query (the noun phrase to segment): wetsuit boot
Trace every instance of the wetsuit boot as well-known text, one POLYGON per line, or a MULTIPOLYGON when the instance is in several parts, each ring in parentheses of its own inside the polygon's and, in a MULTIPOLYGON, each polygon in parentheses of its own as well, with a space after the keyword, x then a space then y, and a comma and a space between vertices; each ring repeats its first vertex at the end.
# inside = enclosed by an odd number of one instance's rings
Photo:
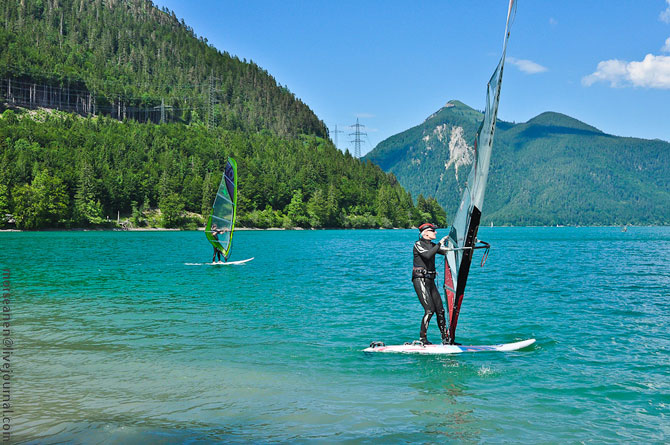
POLYGON ((437 313, 437 321, 440 332, 441 333, 442 343, 444 345, 450 344, 450 339, 448 331, 446 324, 445 311, 441 311, 437 313))
POLYGON ((420 340, 424 345, 428 345, 433 344, 427 340, 427 330, 431 319, 433 314, 434 313, 428 310, 425 310, 424 316, 422 319, 420 330, 420 340))

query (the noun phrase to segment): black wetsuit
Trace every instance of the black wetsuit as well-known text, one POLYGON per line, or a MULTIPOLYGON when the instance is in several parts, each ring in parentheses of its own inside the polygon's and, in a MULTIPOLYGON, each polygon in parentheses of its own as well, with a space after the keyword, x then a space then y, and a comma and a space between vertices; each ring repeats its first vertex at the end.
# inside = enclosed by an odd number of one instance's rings
POLYGON ((420 302, 425 310, 424 315, 422 319, 420 331, 420 339, 426 342, 427 329, 432 316, 435 312, 443 341, 448 341, 448 335, 444 306, 438 290, 435 284, 436 273, 435 266, 435 255, 439 254, 443 255, 447 252, 445 248, 428 240, 422 238, 414 244, 413 253, 413 264, 412 281, 420 302))
MULTIPOLYGON (((215 263, 216 259, 218 255, 218 260, 220 263, 222 252, 216 247, 214 247, 214 250, 212 262, 215 263)), ((218 241, 218 234, 223 233, 224 233, 224 231, 214 230, 212 233, 212 237, 216 240, 218 241)))

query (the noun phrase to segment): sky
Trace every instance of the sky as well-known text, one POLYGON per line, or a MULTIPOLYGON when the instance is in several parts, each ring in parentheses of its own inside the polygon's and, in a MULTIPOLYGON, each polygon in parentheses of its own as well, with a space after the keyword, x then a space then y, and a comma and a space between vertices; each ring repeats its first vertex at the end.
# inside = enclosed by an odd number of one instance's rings
MULTIPOLYGON (((353 150, 353 125, 358 118, 367 134, 361 147, 362 155, 387 138, 419 124, 453 98, 479 110, 484 108, 487 82, 501 56, 508 0, 357 0, 198 0, 155 0, 158 7, 167 7, 216 49, 258 64, 309 106, 328 127, 339 148, 353 150)), ((508 48, 498 118, 510 122, 525 122, 545 111, 564 113, 610 134, 670 141, 670 0, 518 0, 508 48)))

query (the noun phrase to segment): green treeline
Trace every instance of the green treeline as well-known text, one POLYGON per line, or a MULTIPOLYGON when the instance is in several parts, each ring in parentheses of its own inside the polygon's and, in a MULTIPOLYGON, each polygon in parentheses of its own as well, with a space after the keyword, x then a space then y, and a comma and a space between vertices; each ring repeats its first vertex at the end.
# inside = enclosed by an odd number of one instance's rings
POLYGON ((118 214, 130 220, 134 226, 194 227, 203 224, 202 215, 208 214, 228 156, 236 158, 239 168, 238 222, 241 226, 261 227, 340 227, 357 228, 380 227, 409 227, 429 220, 445 226, 447 217, 435 200, 419 197, 416 206, 394 177, 371 163, 364 163, 336 149, 330 141, 314 136, 283 138, 266 131, 255 133, 181 124, 143 124, 131 121, 121 122, 104 117, 86 118, 60 112, 17 112, 7 109, 0 119, 0 215, 11 215, 17 228, 77 227, 113 225, 118 214))
MULTIPOLYGON (((147 110, 163 105, 172 122, 205 123, 231 130, 259 131, 267 129, 280 136, 311 134, 325 138, 329 135, 325 124, 299 99, 264 70, 252 62, 242 61, 209 45, 206 39, 197 37, 193 30, 167 9, 160 10, 147 0, 8 0, 0 3, 0 78, 62 88, 59 98, 82 90, 94 95, 96 114, 110 114, 113 110, 121 120, 131 108, 147 110)), ((7 88, 0 91, 0 99, 7 99, 7 88)))

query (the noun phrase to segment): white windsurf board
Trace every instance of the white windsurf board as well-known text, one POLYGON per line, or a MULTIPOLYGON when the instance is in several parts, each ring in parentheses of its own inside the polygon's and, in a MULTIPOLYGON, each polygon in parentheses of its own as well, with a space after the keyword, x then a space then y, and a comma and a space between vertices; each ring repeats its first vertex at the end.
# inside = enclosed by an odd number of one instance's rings
POLYGON ((243 260, 237 261, 220 262, 204 263, 184 263, 185 265, 190 266, 201 266, 203 265, 212 266, 237 265, 243 264, 248 262, 254 259, 256 257, 254 257, 243 260))
POLYGON ((218 266, 233 265, 238 265, 246 263, 254 259, 256 257, 254 257, 246 259, 237 261, 220 262, 208 263, 206 264, 211 265, 218 266))
POLYGON ((419 342, 407 343, 403 345, 385 345, 379 342, 373 342, 370 347, 364 349, 364 352, 408 353, 427 354, 457 354, 467 352, 503 352, 514 351, 525 348, 535 343, 535 339, 529 339, 527 340, 506 344, 488 345, 443 345, 439 344, 428 345, 424 345, 419 342))

